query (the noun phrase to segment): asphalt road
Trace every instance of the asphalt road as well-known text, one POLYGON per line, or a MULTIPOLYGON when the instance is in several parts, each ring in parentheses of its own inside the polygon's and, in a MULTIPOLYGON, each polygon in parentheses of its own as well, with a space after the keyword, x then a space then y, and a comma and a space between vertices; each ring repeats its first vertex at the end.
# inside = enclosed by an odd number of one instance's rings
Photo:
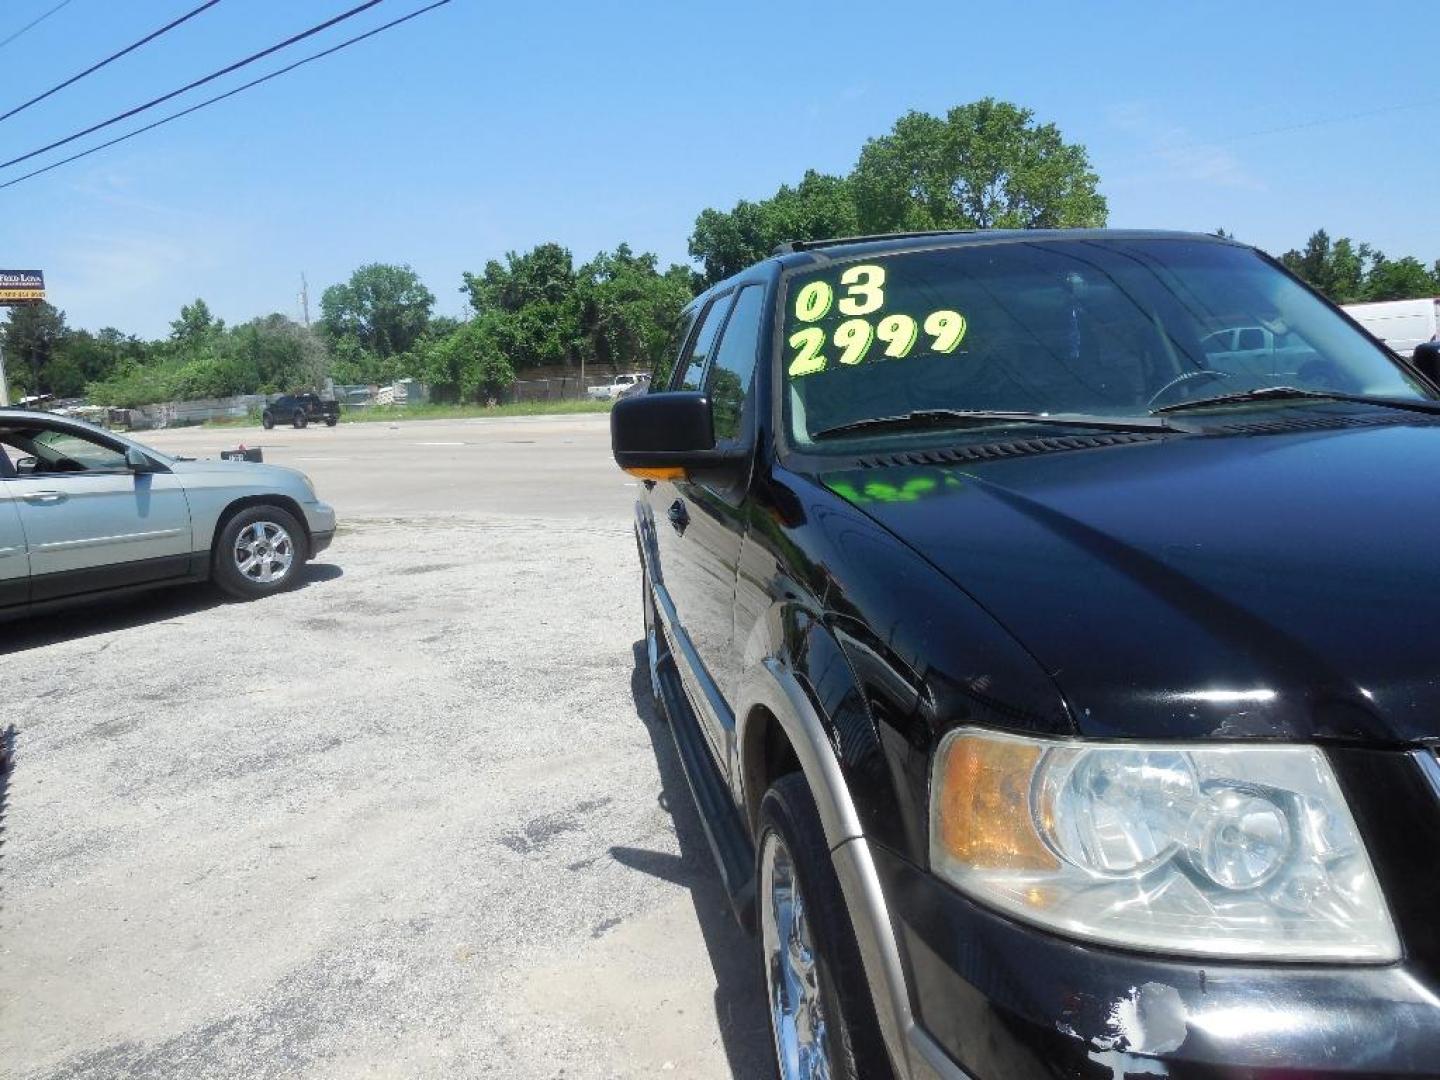
POLYGON ((12 1077, 764 1077, 768 1035, 755 945, 731 921, 668 735, 647 702, 630 509, 636 491, 609 461, 605 416, 275 430, 175 431, 145 437, 163 451, 208 455, 242 441, 310 474, 341 515, 342 531, 296 591, 252 605, 225 604, 205 586, 0 626, 5 691, 0 726, 15 760, 0 789, 0 1075, 12 1077))

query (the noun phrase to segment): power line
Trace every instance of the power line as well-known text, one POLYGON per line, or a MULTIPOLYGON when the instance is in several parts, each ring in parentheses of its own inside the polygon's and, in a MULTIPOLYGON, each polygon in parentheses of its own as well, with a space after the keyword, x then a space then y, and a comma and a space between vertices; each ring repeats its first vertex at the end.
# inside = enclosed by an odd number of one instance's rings
POLYGON ((208 1, 136 42, 102 60, 76 75, 34 97, 0 116, 1 122, 95 72, 175 28, 207 9, 220 2, 220 0, 206 0, 208 1))
POLYGON ((4 39, 0 41, 0 48, 2 48, 15 40, 43 21, 69 4, 72 0, 60 0, 62 1, 4 39))
POLYGON ((1190 150, 1222 146, 1251 139, 1284 134, 1384 115, 1392 113, 1440 105, 1440 98, 1434 97, 1427 99, 1395 104, 1347 113, 1320 117, 1284 125, 1218 136, 1212 139, 1199 139, 1173 145, 1162 145, 1139 156, 1150 157, 1190 150))
POLYGON ((61 139, 0 164, 0 169, 12 166, 119 122, 232 72, 346 20, 378 4, 383 0, 367 0, 357 6, 324 22, 171 92, 61 139))
POLYGON ((1307 121, 1266 129, 1256 130, 1222 138, 1218 142, 1227 142, 1285 133, 1345 122, 1440 104, 1440 98, 1433 97, 1425 100, 1389 105, 1350 113, 1318 118, 1307 121))
POLYGON ((0 184, 2 190, 137 136, 278 77, 306 64, 316 61, 383 32, 447 4, 450 0, 437 1, 394 20, 268 74, 115 138, 0 184))

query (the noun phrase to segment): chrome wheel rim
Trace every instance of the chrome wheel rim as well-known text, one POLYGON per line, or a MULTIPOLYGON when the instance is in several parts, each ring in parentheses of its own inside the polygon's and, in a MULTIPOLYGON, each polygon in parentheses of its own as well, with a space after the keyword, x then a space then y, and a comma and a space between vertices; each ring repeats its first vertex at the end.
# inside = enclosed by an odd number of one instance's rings
POLYGON ((237 536, 233 553, 235 568, 245 579, 258 584, 272 584, 285 579, 291 571, 295 555, 294 543, 285 528, 273 522, 257 521, 242 528, 237 536))
POLYGON ((782 1080, 829 1080, 830 1072, 826 1018, 820 997, 817 967, 806 907, 789 851, 777 833, 767 832, 762 850, 761 875, 761 915, 767 986, 779 1068, 782 1080))

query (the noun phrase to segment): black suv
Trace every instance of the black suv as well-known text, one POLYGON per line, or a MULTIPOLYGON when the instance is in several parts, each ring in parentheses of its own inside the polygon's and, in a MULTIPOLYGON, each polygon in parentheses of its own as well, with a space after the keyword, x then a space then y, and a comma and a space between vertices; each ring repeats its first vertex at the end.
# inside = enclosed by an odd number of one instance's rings
POLYGON ((1411 1077, 1440 1075, 1440 680, 1430 646, 1440 635, 1440 576, 1430 543, 1440 532, 1440 402, 1433 376, 1408 367, 1264 254, 1229 240, 1183 234, 1089 231, 917 235, 791 246, 708 291, 691 306, 669 386, 615 404, 611 433, 617 463, 646 482, 635 513, 651 674, 738 918, 759 930, 780 1072, 792 1077, 1411 1077), (1216 349, 1227 329, 1264 327, 1264 348, 1216 349))
POLYGON ((268 430, 275 427, 277 423, 291 423, 296 428, 304 428, 311 422, 324 422, 326 426, 335 427, 339 418, 339 404, 332 400, 323 400, 317 395, 312 393, 285 394, 264 408, 261 416, 263 427, 268 430))

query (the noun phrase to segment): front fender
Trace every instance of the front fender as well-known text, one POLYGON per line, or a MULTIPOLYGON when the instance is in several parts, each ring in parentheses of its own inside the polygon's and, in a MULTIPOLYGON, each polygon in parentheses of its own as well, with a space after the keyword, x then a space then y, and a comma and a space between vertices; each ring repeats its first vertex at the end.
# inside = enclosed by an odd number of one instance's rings
POLYGON ((753 831, 767 776, 757 761, 766 737, 763 726, 777 721, 812 786, 830 848, 861 835, 890 839, 893 825, 902 815, 886 768, 884 752, 862 690, 836 634, 798 604, 777 604, 751 632, 740 691, 735 744, 739 760, 731 774, 738 779, 736 798, 746 810, 753 831))
MULTIPOLYGON (((875 789, 876 769, 883 771, 879 744, 837 637, 797 608, 777 608, 767 623, 797 650, 783 655, 767 654, 746 671, 741 699, 749 704, 737 722, 737 746, 763 745, 768 724, 778 724, 795 755, 815 800, 860 953, 880 1030, 897 1077, 915 1080, 965 1080, 915 1021, 900 951, 861 815, 850 790, 855 782, 875 789), (833 712, 821 706, 822 700, 832 700, 833 712), (784 656, 800 657, 795 668, 784 656)), ((753 782, 745 793, 753 833, 760 796, 753 782)), ((885 797, 874 790, 872 800, 885 797)), ((880 804, 867 799, 867 808, 880 804)))

